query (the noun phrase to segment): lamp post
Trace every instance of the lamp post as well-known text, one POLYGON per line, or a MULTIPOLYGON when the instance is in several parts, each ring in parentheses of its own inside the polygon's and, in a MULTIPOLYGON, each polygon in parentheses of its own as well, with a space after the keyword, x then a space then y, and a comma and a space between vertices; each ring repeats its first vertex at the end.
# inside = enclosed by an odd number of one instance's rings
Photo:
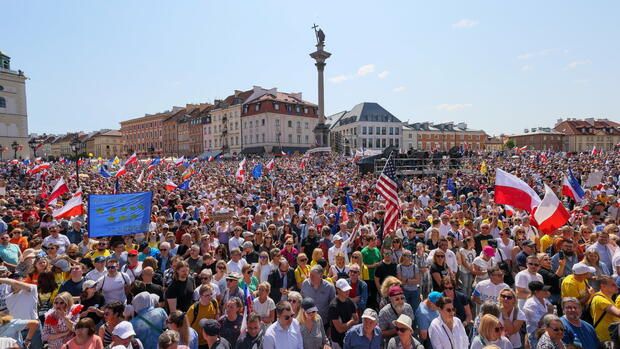
POLYGON ((36 159, 36 153, 37 148, 38 144, 40 143, 33 138, 29 140, 28 144, 31 149, 32 149, 34 158, 36 159))
POLYGON ((18 148, 19 150, 20 145, 15 141, 11 144, 11 146, 14 151, 14 158, 17 159, 17 155, 16 155, 18 148))
POLYGON ((83 147, 83 143, 79 140, 79 136, 76 134, 72 141, 70 142, 70 146, 75 155, 75 161, 76 165, 75 168, 77 185, 78 189, 80 187, 79 168, 79 164, 78 153, 81 149, 83 147))

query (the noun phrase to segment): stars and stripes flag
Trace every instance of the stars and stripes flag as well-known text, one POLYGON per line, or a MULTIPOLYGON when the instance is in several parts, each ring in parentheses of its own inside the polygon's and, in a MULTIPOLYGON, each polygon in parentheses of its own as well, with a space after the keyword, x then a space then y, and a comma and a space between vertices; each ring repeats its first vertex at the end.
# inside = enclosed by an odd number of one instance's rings
POLYGON ((396 176, 396 171, 394 161, 392 155, 390 155, 375 185, 375 191, 386 200, 386 210, 384 222, 384 234, 391 230, 395 229, 396 223, 399 217, 400 209, 398 195, 398 184, 396 176))

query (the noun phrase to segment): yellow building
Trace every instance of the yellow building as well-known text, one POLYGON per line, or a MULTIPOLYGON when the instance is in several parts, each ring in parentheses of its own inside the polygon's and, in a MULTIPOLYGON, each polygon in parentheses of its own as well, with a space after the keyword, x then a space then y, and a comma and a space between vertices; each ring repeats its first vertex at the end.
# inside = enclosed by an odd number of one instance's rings
POLYGON ((7 147, 8 151, 1 153, 4 158, 13 158, 14 154, 13 145, 20 147, 16 154, 17 158, 25 158, 29 157, 30 150, 28 144, 28 131, 27 108, 25 82, 27 78, 21 70, 15 71, 10 68, 10 57, 6 56, 0 50, 0 149, 7 147))
POLYGON ((111 158, 118 155, 120 157, 124 155, 122 137, 120 131, 116 130, 102 130, 93 133, 86 138, 84 142, 86 146, 86 153, 92 153, 95 158, 101 157, 104 158, 111 158))

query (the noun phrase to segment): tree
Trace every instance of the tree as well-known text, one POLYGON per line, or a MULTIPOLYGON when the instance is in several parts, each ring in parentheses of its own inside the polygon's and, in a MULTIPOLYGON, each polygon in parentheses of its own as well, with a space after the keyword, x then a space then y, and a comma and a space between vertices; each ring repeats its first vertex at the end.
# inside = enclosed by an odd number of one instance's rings
POLYGON ((509 140, 504 144, 504 148, 506 149, 510 149, 515 147, 515 142, 513 140, 509 140))

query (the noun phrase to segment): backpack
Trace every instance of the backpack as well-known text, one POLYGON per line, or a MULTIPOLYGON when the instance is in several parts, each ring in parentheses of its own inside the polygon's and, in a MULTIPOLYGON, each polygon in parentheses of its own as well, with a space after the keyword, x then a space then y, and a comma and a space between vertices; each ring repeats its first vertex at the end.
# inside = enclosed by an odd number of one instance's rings
POLYGON ((498 266, 503 272, 504 270, 504 283, 505 283, 510 286, 514 286, 514 278, 512 273, 508 264, 504 259, 501 249, 498 248, 496 249, 500 256, 500 262, 498 262, 498 266))
POLYGON ((614 342, 616 345, 620 344, 620 333, 619 335, 620 327, 620 322, 614 322, 609 325, 608 329, 610 336, 610 340, 614 342))
MULTIPOLYGON (((196 302, 192 305, 194 306, 193 311, 193 319, 191 323, 190 324, 190 328, 196 321, 198 316, 200 304, 199 302, 196 302)), ((215 308, 213 309, 217 310, 217 302, 215 299, 211 299, 211 305, 215 308)))
POLYGON ((344 279, 348 278, 348 275, 346 271, 346 266, 341 270, 336 266, 334 266, 334 267, 337 272, 337 278, 339 279, 343 278, 344 279))
POLYGON ((595 294, 590 300, 588 304, 586 306, 585 310, 582 315, 581 319, 584 321, 589 323, 593 325, 593 326, 596 331, 596 328, 605 317, 607 313, 608 312, 603 312, 603 314, 598 319, 594 319, 592 318, 591 309, 591 305, 594 298, 598 296, 602 296, 599 294, 595 294))

